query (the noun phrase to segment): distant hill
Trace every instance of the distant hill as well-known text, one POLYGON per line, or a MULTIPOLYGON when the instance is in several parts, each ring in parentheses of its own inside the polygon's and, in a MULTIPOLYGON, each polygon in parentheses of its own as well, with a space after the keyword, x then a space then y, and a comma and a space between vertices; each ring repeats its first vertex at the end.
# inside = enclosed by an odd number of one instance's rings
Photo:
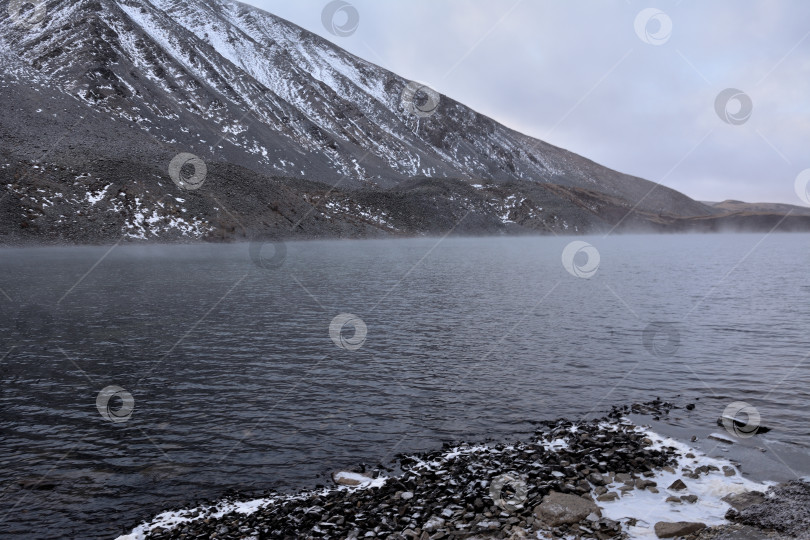
POLYGON ((716 209, 726 212, 732 212, 755 213, 765 214, 770 213, 774 214, 787 215, 785 214, 808 216, 810 215, 810 208, 801 206, 778 203, 750 203, 734 200, 726 200, 721 202, 710 202, 704 203, 716 209))

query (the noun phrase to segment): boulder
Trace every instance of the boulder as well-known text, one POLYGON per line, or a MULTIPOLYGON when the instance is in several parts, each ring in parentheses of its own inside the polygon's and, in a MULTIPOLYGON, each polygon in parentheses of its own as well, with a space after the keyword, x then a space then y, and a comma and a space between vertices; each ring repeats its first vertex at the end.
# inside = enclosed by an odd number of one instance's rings
POLYGON ((722 443, 730 444, 734 444, 734 442, 730 438, 720 434, 712 433, 714 434, 710 434, 707 438, 712 439, 722 443))
POLYGON ((728 503, 735 510, 739 511, 753 505, 765 502, 765 498, 764 493, 757 491, 750 491, 737 494, 726 495, 722 500, 728 503))
POLYGON ((616 483, 631 483, 633 482, 633 478, 630 474, 624 473, 617 473, 614 478, 616 483))
POLYGON ((595 472, 588 475, 588 480, 596 486, 604 486, 608 481, 599 473, 595 472))
POLYGON ((355 472, 342 471, 333 473, 332 477, 334 482, 339 485, 348 486, 356 486, 368 483, 372 481, 372 478, 364 474, 355 472))
POLYGON ((668 488, 668 489, 675 490, 683 490, 687 488, 687 487, 683 481, 679 479, 676 479, 668 488))
POLYGON ((654 481, 640 478, 635 480, 635 487, 640 490, 642 490, 648 487, 654 487, 658 484, 654 481))
POLYGON ((438 516, 432 516, 422 528, 424 532, 425 531, 431 533, 445 526, 446 520, 438 516))
POLYGON ((602 494, 597 497, 597 500, 601 502, 608 502, 617 500, 619 497, 617 493, 615 492, 609 492, 602 494))
POLYGON ((551 527, 555 527, 565 524, 569 524, 578 522, 584 519, 592 513, 601 517, 601 512, 599 508, 593 501, 573 495, 556 492, 551 492, 543 498, 542 502, 534 508, 534 515, 540 520, 551 527))
POLYGON ((705 524, 697 522, 662 522, 664 521, 655 523, 654 529, 658 538, 669 538, 685 536, 699 531, 707 527, 705 524))

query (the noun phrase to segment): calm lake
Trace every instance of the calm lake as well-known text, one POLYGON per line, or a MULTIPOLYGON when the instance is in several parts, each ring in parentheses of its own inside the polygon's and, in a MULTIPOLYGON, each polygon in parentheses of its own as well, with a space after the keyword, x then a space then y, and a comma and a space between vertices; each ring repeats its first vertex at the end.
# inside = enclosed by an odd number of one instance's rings
MULTIPOLYGON (((329 472, 360 464, 388 464, 397 453, 441 447, 443 440, 515 439, 533 431, 535 420, 599 415, 614 405, 656 398, 697 405, 655 428, 699 437, 704 451, 741 460, 745 471, 779 481, 810 474, 810 429, 806 418, 810 397, 810 234, 741 234, 554 238, 471 238, 290 242, 276 250, 270 245, 134 246, 0 250, 0 532, 3 538, 112 538, 163 510, 221 496, 230 488, 249 494, 329 484, 329 472), (738 400, 754 406, 770 431, 728 446, 708 440, 726 406, 738 400), (573 240, 585 240, 598 251, 599 267, 588 280, 566 270, 560 257, 573 240), (342 333, 330 332, 330 323, 340 314, 353 314, 342 333)), ((594 261, 579 252, 571 264, 590 275, 594 261)))

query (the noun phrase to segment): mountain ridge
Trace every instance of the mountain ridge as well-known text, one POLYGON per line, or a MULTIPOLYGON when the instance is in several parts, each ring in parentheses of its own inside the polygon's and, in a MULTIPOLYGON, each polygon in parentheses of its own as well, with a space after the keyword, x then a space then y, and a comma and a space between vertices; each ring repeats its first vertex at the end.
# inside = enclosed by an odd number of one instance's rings
POLYGON ((0 113, 3 143, 0 183, 7 189, 0 204, 0 237, 11 243, 28 239, 71 242, 111 241, 119 237, 147 240, 236 239, 251 236, 364 236, 382 234, 430 234, 444 231, 448 216, 480 224, 472 230, 453 221, 459 234, 489 234, 536 232, 556 233, 666 228, 666 223, 723 213, 669 188, 604 167, 588 159, 520 133, 427 88, 414 91, 407 80, 347 52, 332 43, 289 22, 248 5, 220 0, 53 0, 46 3, 45 16, 31 27, 19 24, 3 10, 0 18, 0 65, 4 74, 0 99, 24 106, 0 113), (197 156, 208 170, 199 189, 189 190, 169 177, 170 162, 179 154, 197 156), (435 99, 438 105, 428 114, 413 114, 425 100, 435 99), (444 181, 443 202, 433 200, 422 191, 435 189, 444 181), (408 219, 395 205, 408 205, 419 219, 408 219), (50 138, 45 132, 60 127, 63 138, 50 138), (392 214, 402 216, 398 223, 382 224, 392 214), (427 184, 407 183, 414 178, 433 179, 427 184), (360 201, 383 201, 357 210, 360 201), (417 190, 396 196, 407 185, 417 190), (491 186, 471 190, 461 184, 491 186))

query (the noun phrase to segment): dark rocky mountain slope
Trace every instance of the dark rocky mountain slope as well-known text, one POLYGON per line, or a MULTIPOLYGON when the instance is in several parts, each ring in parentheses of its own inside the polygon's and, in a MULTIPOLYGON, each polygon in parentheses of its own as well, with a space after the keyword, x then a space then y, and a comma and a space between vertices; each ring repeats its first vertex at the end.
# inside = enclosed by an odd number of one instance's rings
MULTIPOLYGON (((0 2, 0 150, 0 241, 5 243, 42 242, 110 242, 123 238, 161 241, 238 239, 253 236, 349 237, 443 233, 451 229, 458 234, 577 233, 616 230, 712 230, 729 225, 757 230, 769 226, 771 218, 727 218, 732 212, 704 205, 666 187, 614 171, 572 153, 515 132, 445 96, 413 84, 275 16, 244 4, 217 0, 35 0, 35 10, 19 14, 5 2, 0 2)), ((808 216, 790 216, 779 224, 782 229, 807 229, 808 216)))

